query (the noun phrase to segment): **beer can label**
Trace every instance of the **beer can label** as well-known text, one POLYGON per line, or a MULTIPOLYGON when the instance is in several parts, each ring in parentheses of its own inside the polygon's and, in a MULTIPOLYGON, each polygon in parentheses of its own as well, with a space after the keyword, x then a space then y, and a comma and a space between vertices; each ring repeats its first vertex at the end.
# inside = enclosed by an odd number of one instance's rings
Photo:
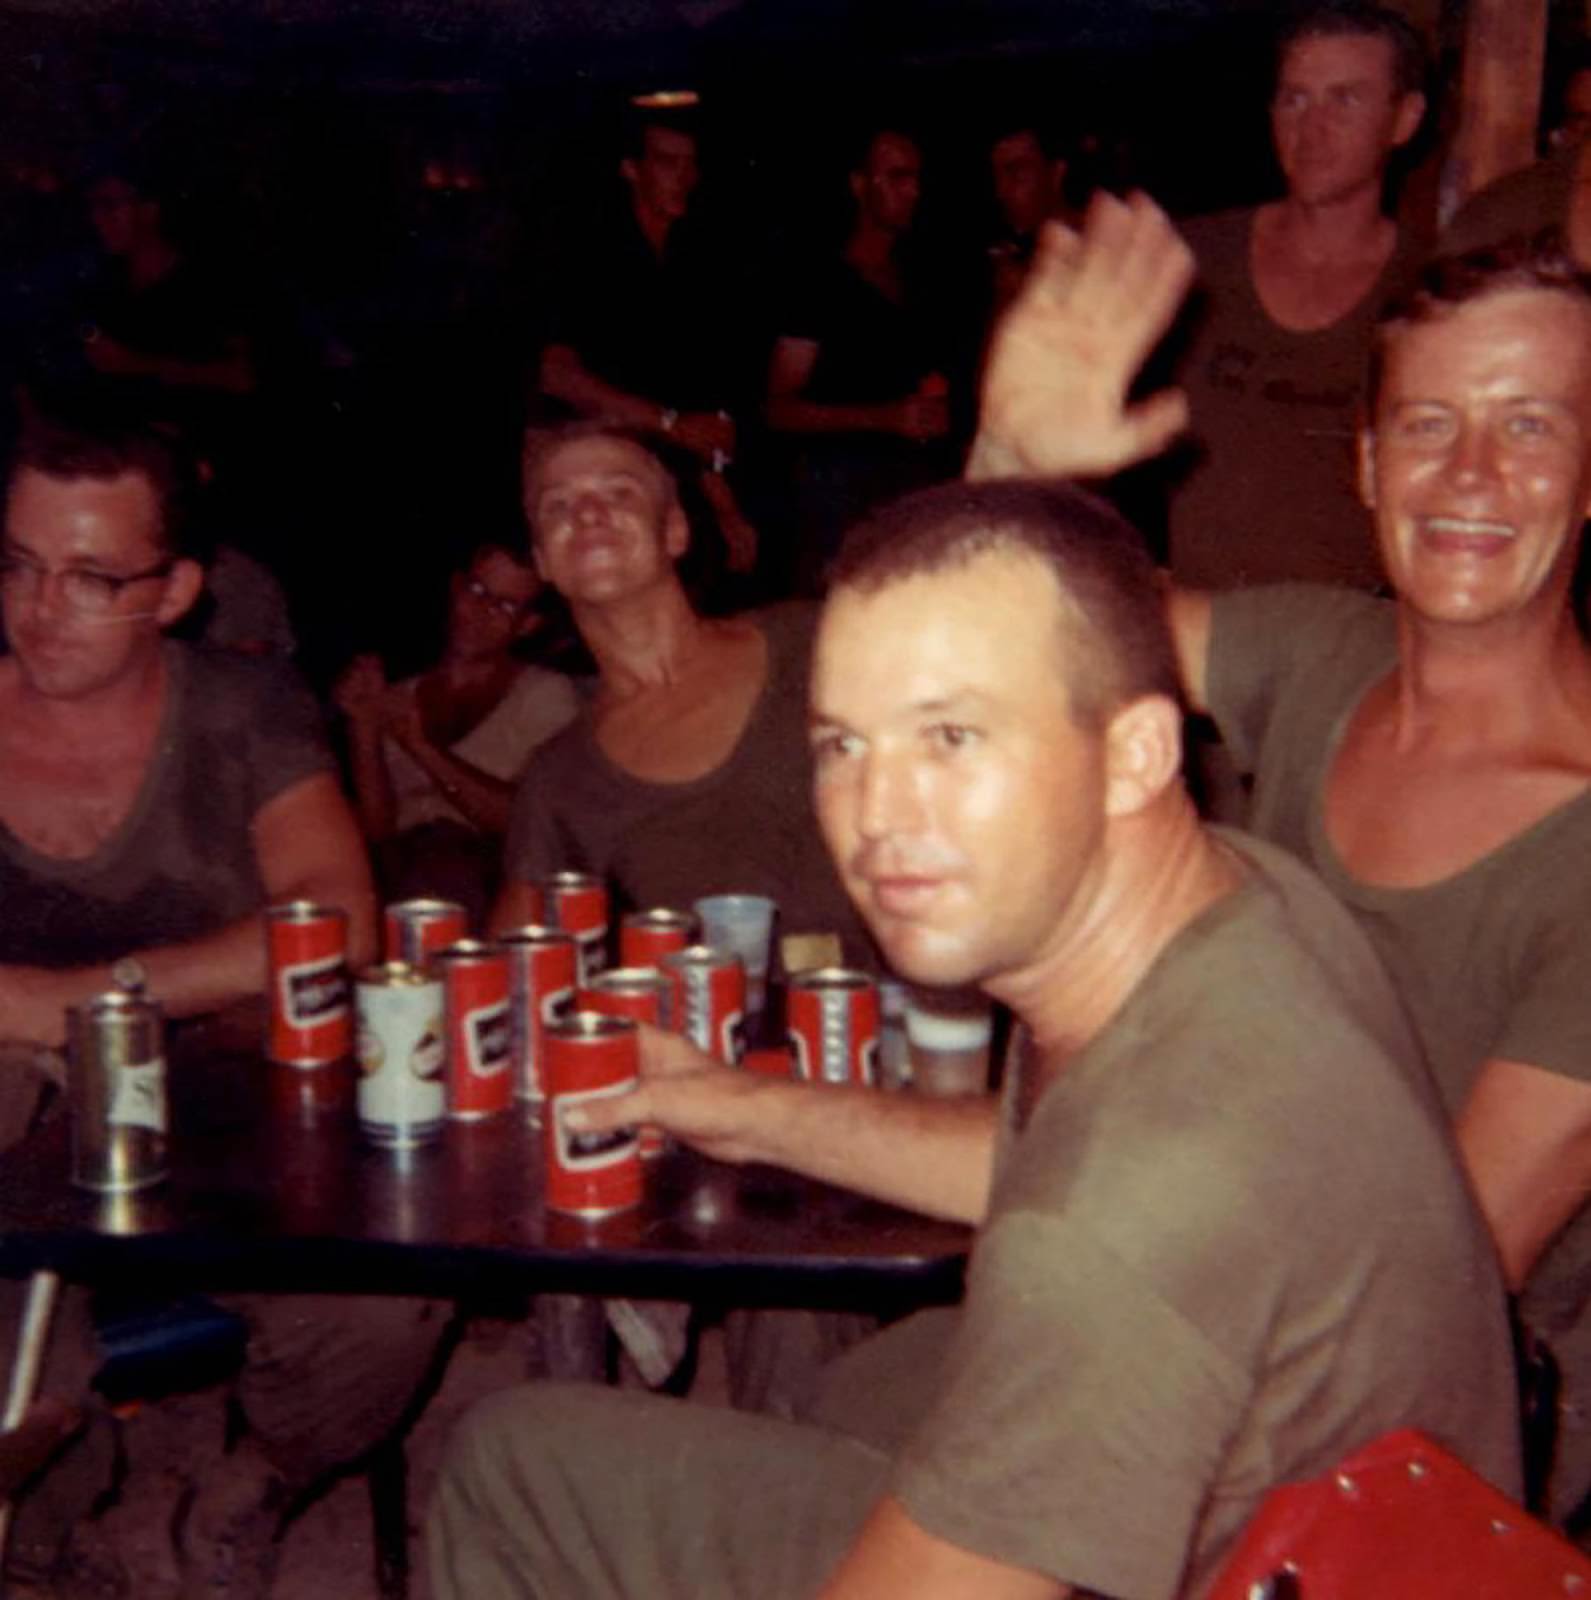
POLYGON ((279 998, 283 1016, 289 1027, 308 1028, 344 1017, 349 1011, 349 985, 342 955, 336 955, 284 966, 278 974, 279 998))
POLYGON ((592 1132, 579 1132, 569 1129, 565 1120, 567 1112, 573 1107, 627 1093, 636 1088, 638 1080, 631 1078, 620 1082, 584 1090, 571 1090, 558 1095, 556 1105, 555 1133, 558 1160, 570 1174, 587 1175, 620 1165, 632 1156, 639 1142, 638 1129, 626 1128, 592 1132))
POLYGON ((167 1104, 164 1059, 157 1057, 147 1062, 126 1065, 114 1070, 107 1120, 111 1126, 140 1127, 163 1135, 167 1130, 167 1104))
POLYGON ((477 1008, 467 1013, 463 1020, 463 1031, 469 1058, 469 1070, 475 1077, 492 1077, 506 1071, 510 1065, 512 1040, 510 1003, 506 999, 494 1004, 477 1008))

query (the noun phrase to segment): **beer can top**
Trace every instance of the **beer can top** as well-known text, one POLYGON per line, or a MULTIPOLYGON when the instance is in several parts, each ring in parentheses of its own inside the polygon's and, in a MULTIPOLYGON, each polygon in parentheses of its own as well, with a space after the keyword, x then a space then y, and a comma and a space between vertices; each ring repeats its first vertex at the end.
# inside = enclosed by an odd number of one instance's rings
POLYGON ((666 983, 665 977, 654 967, 632 967, 608 969, 594 975, 583 985, 588 990, 605 993, 631 993, 651 991, 666 983))
POLYGON ((540 886, 562 889, 595 888, 602 886, 602 880, 597 876, 587 873, 571 870, 562 870, 544 876, 539 880, 540 886))
POLYGON ((464 908, 461 903, 440 898, 428 897, 420 897, 392 903, 386 908, 389 912, 400 915, 464 914, 464 908))
POLYGON ((632 927, 694 929, 697 923, 696 917, 691 913, 667 907, 653 907, 627 913, 623 919, 624 926, 632 927))
POLYGON ((568 1040, 577 1039, 609 1039, 636 1032, 636 1023, 628 1018, 615 1017, 589 1011, 577 1011, 546 1025, 545 1036, 568 1040))
POLYGON ((436 981, 424 967, 401 961, 388 961, 374 964, 361 969, 356 975, 356 980, 360 985, 397 987, 406 986, 419 986, 436 981))
POLYGON ((318 921, 331 917, 346 922, 348 913, 342 907, 319 903, 304 898, 275 904, 266 908, 265 915, 269 921, 290 923, 318 921))
POLYGON ((742 965, 739 955, 719 947, 703 944, 696 944, 663 956, 662 964, 665 968, 674 969, 689 967, 700 967, 716 969, 742 965))
POLYGON ((788 982, 789 987, 804 989, 860 990, 873 987, 873 980, 866 972, 838 967, 821 967, 790 975, 788 982))
POLYGON ((159 1004, 144 994, 125 990, 112 990, 100 994, 67 1008, 69 1016, 75 1015, 89 1020, 122 1019, 158 1017, 160 1013, 159 1004))
POLYGON ((433 954, 432 959, 444 962, 465 961, 501 956, 503 952, 496 942, 472 938, 467 938, 456 941, 433 954))
POLYGON ((531 946, 574 945, 574 935, 568 931, 539 924, 527 924, 499 935, 495 941, 500 946, 531 946))

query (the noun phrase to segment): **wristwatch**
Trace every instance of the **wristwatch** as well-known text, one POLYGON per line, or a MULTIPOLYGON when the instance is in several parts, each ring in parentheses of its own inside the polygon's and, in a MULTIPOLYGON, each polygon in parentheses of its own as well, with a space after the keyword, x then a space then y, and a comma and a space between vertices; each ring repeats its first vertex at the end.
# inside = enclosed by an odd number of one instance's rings
POLYGON ((132 993, 140 992, 146 987, 148 980, 147 970, 141 960, 135 954, 119 958, 111 967, 111 979, 114 986, 121 990, 132 993))

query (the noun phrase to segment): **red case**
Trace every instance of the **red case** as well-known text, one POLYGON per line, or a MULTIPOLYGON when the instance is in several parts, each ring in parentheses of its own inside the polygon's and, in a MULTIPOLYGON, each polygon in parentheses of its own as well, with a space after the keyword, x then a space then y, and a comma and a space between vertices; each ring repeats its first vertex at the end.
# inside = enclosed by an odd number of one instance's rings
POLYGON ((1378 1600, 1523 1600, 1527 1597, 1591 1594, 1591 1559, 1419 1432, 1408 1428, 1388 1434, 1346 1459, 1328 1476, 1273 1489, 1240 1539, 1205 1600, 1378 1600))

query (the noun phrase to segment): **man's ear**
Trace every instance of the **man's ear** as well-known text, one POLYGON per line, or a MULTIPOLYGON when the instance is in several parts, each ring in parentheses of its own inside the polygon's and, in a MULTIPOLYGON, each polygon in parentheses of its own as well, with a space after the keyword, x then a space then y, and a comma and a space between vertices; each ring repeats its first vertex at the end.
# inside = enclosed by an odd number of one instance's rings
POLYGON ((171 626, 189 611, 197 602, 203 592, 205 579, 204 570, 196 561, 188 558, 178 558, 166 578, 156 616, 162 628, 171 626))
POLYGON ((689 523, 682 508, 676 499, 665 514, 664 535, 664 548, 671 560, 678 560, 685 552, 689 545, 690 537, 689 523))
POLYGON ((1180 780, 1182 757, 1182 715, 1180 707, 1169 696, 1152 694, 1133 700, 1113 714, 1105 730, 1105 813, 1112 817, 1130 816, 1148 807, 1167 787, 1180 780))
POLYGON ((1356 443, 1357 475, 1358 490, 1361 501, 1368 509, 1374 510, 1376 503, 1376 440, 1374 430, 1368 425, 1362 425, 1358 433, 1356 443))
POLYGON ((1396 113, 1392 133, 1392 143, 1395 148, 1403 147, 1415 135, 1424 117, 1427 103, 1423 93, 1412 91, 1401 96, 1396 113))

